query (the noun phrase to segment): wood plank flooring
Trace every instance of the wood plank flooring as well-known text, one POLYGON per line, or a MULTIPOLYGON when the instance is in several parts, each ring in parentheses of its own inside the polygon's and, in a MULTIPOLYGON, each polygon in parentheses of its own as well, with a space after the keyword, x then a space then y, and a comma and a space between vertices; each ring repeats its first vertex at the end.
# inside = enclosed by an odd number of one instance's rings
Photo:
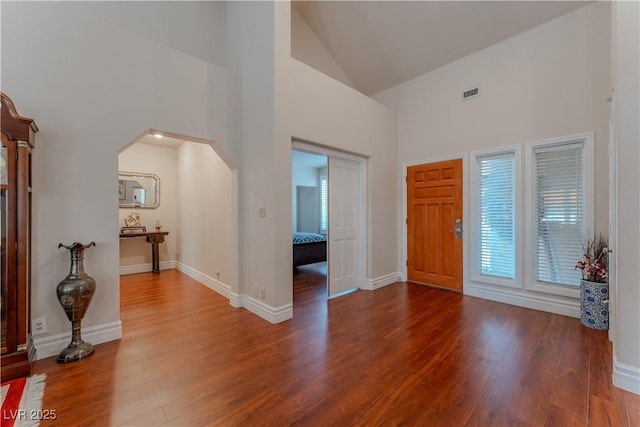
POLYGON ((640 397, 613 387, 611 380, 611 351, 606 332, 587 329, 576 319, 540 312, 405 283, 394 284, 375 291, 359 291, 327 302, 325 277, 313 268, 300 268, 295 276, 294 319, 274 326, 247 311, 231 307, 226 299, 177 271, 121 277, 123 339, 96 346, 96 353, 83 361, 59 366, 54 357, 36 362, 35 372, 48 374, 43 409, 56 411, 57 420, 42 421, 41 426, 287 426, 373 426, 382 425, 457 426, 640 426, 640 397))

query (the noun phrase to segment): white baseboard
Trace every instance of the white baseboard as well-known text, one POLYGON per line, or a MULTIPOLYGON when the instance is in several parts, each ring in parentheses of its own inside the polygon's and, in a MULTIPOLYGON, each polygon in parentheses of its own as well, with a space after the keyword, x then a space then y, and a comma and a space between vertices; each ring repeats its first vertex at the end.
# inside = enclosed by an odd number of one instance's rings
POLYGON ((247 295, 230 292, 229 301, 230 299, 230 305, 237 308, 246 308, 246 309, 271 323, 279 323, 291 319, 293 316, 293 304, 288 304, 278 307, 274 307, 256 298, 247 295))
POLYGON ((272 323, 279 323, 291 319, 293 316, 293 304, 288 304, 278 307, 274 307, 269 305, 264 302, 252 297, 245 295, 244 294, 242 299, 243 307, 262 318, 272 323))
MULTIPOLYGON (((119 271, 119 275, 125 275, 141 273, 150 272, 152 271, 152 263, 146 263, 144 264, 140 264, 124 266, 120 266, 119 271)), ((160 270, 177 269, 177 261, 173 260, 174 261, 165 261, 159 263, 160 270)))
MULTIPOLYGON (((71 342, 71 331, 54 335, 41 337, 34 337, 33 342, 37 352, 36 355, 37 360, 57 355, 71 342)), ((94 345, 116 340, 121 339, 122 335, 122 326, 120 321, 100 325, 82 328, 82 337, 85 341, 94 345)))
POLYGON ((213 290, 226 298, 230 299, 231 293, 231 287, 228 285, 201 272, 181 262, 176 262, 176 268, 180 271, 202 284, 213 290))
POLYGON ((401 281, 402 275, 400 272, 394 272, 385 275, 370 279, 367 279, 366 285, 359 289, 370 290, 374 290, 401 281))
POLYGON ((467 284, 464 288, 464 294, 489 300, 538 310, 577 318, 581 318, 579 301, 559 299, 553 297, 529 293, 525 293, 514 289, 499 289, 491 287, 473 284, 467 284))
POLYGON ((238 294, 234 292, 230 292, 229 299, 231 307, 232 306, 236 308, 240 308, 244 307, 244 298, 245 298, 244 294, 238 294))
POLYGON ((636 394, 640 394, 640 368, 624 364, 618 361, 616 356, 614 356, 613 371, 613 384, 617 387, 636 394))
POLYGON ((293 318, 293 307, 291 303, 280 307, 273 307, 253 297, 243 294, 238 294, 231 291, 231 287, 180 262, 177 262, 177 269, 202 284, 223 296, 229 299, 230 305, 237 308, 245 308, 260 317, 272 323, 278 323, 293 318))

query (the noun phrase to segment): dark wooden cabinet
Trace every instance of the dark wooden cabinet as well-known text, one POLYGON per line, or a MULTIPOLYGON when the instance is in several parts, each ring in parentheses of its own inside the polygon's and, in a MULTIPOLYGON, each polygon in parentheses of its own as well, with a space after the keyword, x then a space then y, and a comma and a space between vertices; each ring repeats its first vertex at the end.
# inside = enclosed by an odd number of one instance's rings
POLYGON ((30 332, 30 288, 31 194, 31 151, 34 147, 34 135, 38 129, 34 121, 20 116, 10 98, 2 92, 1 97, 1 126, 2 148, 0 162, 0 184, 1 196, 0 207, 1 263, 2 267, 1 286, 1 378, 2 382, 16 378, 30 375, 32 363, 35 359, 35 349, 32 344, 30 332))

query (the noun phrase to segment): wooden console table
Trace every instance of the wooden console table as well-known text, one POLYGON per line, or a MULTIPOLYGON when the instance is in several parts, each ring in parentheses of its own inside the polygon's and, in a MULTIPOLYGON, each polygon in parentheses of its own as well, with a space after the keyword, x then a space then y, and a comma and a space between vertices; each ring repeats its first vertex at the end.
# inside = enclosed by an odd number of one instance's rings
POLYGON ((120 233, 120 238, 128 238, 145 237, 147 242, 152 245, 152 273, 160 273, 159 262, 159 244, 164 243, 164 237, 170 233, 167 231, 152 231, 150 232, 142 232, 120 233))

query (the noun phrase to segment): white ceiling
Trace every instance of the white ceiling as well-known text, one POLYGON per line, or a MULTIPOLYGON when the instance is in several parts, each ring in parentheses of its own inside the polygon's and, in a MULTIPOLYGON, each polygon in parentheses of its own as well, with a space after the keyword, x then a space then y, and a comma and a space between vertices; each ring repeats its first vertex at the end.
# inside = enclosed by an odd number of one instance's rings
POLYGON ((399 84, 544 23, 593 2, 587 1, 398 1, 293 1, 293 5, 361 92, 371 95, 399 84))
POLYGON ((164 136, 162 138, 158 138, 151 134, 146 134, 136 142, 152 145, 168 148, 176 148, 186 141, 180 139, 164 136))

